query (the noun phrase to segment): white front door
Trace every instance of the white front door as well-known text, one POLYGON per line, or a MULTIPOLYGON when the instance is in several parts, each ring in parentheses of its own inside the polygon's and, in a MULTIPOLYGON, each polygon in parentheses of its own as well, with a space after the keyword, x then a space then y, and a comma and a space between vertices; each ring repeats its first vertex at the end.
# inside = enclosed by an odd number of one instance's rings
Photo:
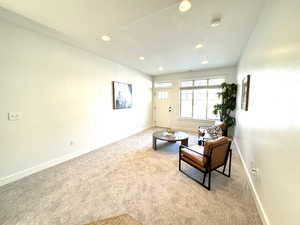
POLYGON ((170 101, 170 91, 166 89, 160 89, 155 91, 155 104, 154 108, 155 116, 155 125, 159 127, 170 127, 170 121, 171 117, 172 109, 170 101))

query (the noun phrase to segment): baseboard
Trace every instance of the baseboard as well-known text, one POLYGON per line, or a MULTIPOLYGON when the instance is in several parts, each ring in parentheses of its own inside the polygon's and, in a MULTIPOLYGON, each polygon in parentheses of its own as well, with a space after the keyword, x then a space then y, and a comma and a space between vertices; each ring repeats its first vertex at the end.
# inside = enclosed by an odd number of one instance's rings
POLYGON ((243 167, 245 171, 250 188, 256 204, 257 209, 264 225, 271 225, 268 218, 266 213, 264 209, 261 201, 257 192, 250 174, 247 167, 244 159, 241 153, 241 151, 237 143, 234 138, 234 141, 233 141, 236 147, 236 149, 240 157, 243 167))
MULTIPOLYGON (((90 150, 77 151, 70 154, 68 154, 58 158, 50 160, 33 167, 17 172, 2 178, 0 178, 0 187, 13 182, 21 179, 25 177, 29 176, 33 174, 62 163, 67 161, 85 154, 99 149, 105 147, 106 145, 103 145, 105 146, 101 146, 98 148, 90 150)), ((135 135, 144 131, 151 128, 153 126, 148 126, 141 129, 140 130, 129 135, 121 138, 119 140, 113 141, 112 143, 106 144, 109 145, 115 143, 121 140, 131 136, 135 135)))
POLYGON ((193 129, 184 127, 173 127, 174 130, 185 131, 186 132, 190 132, 194 133, 198 131, 197 128, 193 129))
POLYGON ((2 178, 0 178, 0 187, 4 185, 8 184, 21 179, 25 177, 29 176, 35 173, 39 172, 43 170, 54 166, 72 159, 84 154, 94 150, 89 150, 91 151, 77 151, 70 154, 65 155, 61 157, 45 162, 33 167, 17 172, 2 178))

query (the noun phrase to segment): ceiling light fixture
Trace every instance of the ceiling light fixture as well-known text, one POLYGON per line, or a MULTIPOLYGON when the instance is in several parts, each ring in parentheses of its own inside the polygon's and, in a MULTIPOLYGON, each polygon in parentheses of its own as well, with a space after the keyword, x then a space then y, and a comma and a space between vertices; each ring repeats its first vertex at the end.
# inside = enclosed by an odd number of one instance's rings
POLYGON ((142 55, 141 57, 140 55, 139 60, 141 60, 141 61, 145 59, 142 55))
POLYGON ((203 44, 200 43, 196 45, 196 46, 194 47, 198 49, 203 47, 203 44))
POLYGON ((161 65, 158 69, 159 71, 163 71, 164 69, 161 65))
POLYGON ((202 64, 208 64, 208 62, 209 61, 206 60, 202 61, 202 64))
POLYGON ((220 25, 221 23, 221 18, 219 17, 215 17, 217 18, 213 18, 211 22, 211 27, 216 27, 220 25))
POLYGON ((191 8, 191 2, 188 0, 182 0, 182 1, 179 6, 179 10, 182 12, 186 12, 190 10, 191 8))
POLYGON ((111 40, 111 38, 109 37, 110 36, 104 35, 100 38, 102 38, 102 40, 107 42, 111 40))

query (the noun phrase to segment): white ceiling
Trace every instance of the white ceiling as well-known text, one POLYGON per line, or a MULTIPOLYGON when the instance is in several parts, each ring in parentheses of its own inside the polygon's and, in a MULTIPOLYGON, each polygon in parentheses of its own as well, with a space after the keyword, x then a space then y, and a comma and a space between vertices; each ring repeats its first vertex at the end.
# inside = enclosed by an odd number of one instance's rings
POLYGON ((151 75, 157 75, 161 74, 236 65, 254 26, 265 0, 192 0, 192 9, 186 13, 178 12, 178 6, 181 0, 41 0, 0 0, 0 6, 60 32, 72 39, 82 47, 103 57, 151 75), (209 27, 211 19, 216 15, 222 15, 222 25, 215 28, 209 27), (111 37, 111 42, 103 42, 100 37, 105 34, 111 37), (195 49, 195 45, 200 42, 205 46, 200 49, 195 49), (145 61, 138 60, 139 56, 145 56, 145 61), (204 65, 200 62, 208 60, 208 64, 204 65), (164 71, 158 71, 159 66, 163 67, 164 71))

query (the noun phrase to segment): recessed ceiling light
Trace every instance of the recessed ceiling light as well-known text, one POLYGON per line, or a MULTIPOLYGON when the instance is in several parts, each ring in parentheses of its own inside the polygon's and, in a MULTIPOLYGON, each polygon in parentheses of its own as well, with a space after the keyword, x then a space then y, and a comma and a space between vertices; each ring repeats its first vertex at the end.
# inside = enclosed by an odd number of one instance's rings
POLYGON ((194 47, 198 49, 203 47, 203 44, 200 43, 196 45, 196 46, 194 47))
POLYGON ((202 64, 208 64, 208 62, 209 61, 206 60, 202 61, 202 64))
POLYGON ((104 35, 101 37, 103 41, 110 41, 111 39, 109 36, 105 35, 104 35))
POLYGON ((161 65, 158 69, 159 71, 163 71, 164 69, 161 65))
POLYGON ((179 10, 182 12, 186 12, 191 9, 191 2, 188 0, 182 0, 182 1, 179 6, 179 10))
POLYGON ((219 17, 215 18, 213 18, 211 22, 211 27, 216 27, 220 25, 221 23, 221 18, 219 17))
POLYGON ((139 60, 144 60, 145 59, 142 55, 141 57, 140 55, 139 60))

